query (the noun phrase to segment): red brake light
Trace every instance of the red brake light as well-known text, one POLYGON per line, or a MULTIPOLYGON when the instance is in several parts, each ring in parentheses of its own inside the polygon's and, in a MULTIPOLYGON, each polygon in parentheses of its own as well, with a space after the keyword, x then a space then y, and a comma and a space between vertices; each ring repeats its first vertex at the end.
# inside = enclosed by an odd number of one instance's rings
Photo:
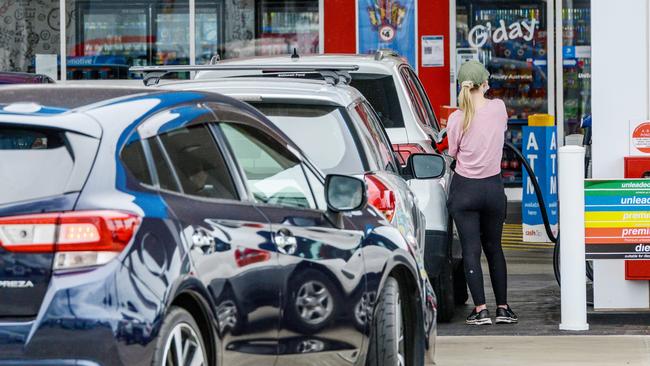
POLYGON ((396 208, 395 193, 391 190, 375 175, 368 174, 364 176, 367 186, 368 203, 380 211, 385 216, 388 221, 392 221, 396 208))
POLYGON ((101 264, 114 257, 126 247, 132 238, 141 221, 140 217, 129 213, 114 211, 75 211, 71 212, 25 215, 0 218, 0 247, 10 252, 33 253, 58 253, 55 262, 55 269, 70 268, 101 264))
POLYGON ((235 258, 236 262, 239 267, 243 267, 251 264, 264 262, 270 259, 271 257, 270 253, 260 250, 249 248, 242 249, 237 249, 235 252, 235 258))
POLYGON ((398 153, 402 161, 399 162, 403 165, 406 165, 407 161, 411 154, 418 153, 426 153, 426 151, 421 145, 417 144, 393 144, 392 146, 394 151, 398 153))

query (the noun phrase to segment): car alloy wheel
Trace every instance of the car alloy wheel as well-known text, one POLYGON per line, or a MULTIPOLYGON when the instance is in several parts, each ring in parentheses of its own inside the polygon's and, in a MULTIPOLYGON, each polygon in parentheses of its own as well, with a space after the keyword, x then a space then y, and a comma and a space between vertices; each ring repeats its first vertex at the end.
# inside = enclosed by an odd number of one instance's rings
POLYGON ((361 327, 365 327, 369 321, 373 311, 374 300, 376 296, 374 292, 370 293, 364 292, 361 297, 361 298, 355 307, 354 313, 356 322, 361 327))
POLYGON ((227 329, 234 329, 237 325, 238 313, 236 305, 232 300, 226 300, 218 305, 217 310, 217 318, 219 323, 219 327, 221 332, 225 331, 227 329))
POLYGON ((332 296, 326 286, 322 282, 312 280, 305 283, 300 287, 297 293, 295 306, 298 314, 303 322, 312 325, 318 325, 327 320, 332 313, 334 306, 332 296))
POLYGON ((204 358, 204 353, 202 347, 202 343, 198 335, 189 324, 183 322, 176 325, 170 333, 166 341, 163 356, 163 361, 165 366, 206 366, 206 361, 204 358))
POLYGON ((321 341, 316 339, 306 339, 308 340, 304 340, 299 343, 297 349, 297 353, 309 353, 320 352, 325 348, 325 344, 321 341))

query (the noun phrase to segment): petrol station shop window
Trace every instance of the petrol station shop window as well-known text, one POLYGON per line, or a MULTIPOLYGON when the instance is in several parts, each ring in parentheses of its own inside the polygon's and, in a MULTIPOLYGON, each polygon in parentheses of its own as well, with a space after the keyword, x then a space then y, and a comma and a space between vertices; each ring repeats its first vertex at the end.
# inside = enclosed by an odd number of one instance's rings
POLYGON ((48 75, 55 80, 58 76, 57 57, 60 47, 60 41, 59 2, 46 1, 40 2, 14 1, 1 1, 0 6, 0 71, 25 72, 36 72, 48 75))
POLYGON ((466 60, 475 59, 483 62, 490 73, 490 96, 503 99, 508 107, 511 120, 526 121, 530 114, 548 112, 547 70, 548 62, 547 58, 546 1, 533 0, 517 1, 457 0, 457 68, 466 60))
POLYGON ((174 64, 189 64, 193 55, 195 64, 205 64, 218 55, 220 59, 291 53, 294 48, 301 54, 317 53, 319 49, 319 0, 195 0, 195 54, 191 55, 189 34, 190 20, 189 1, 153 0, 125 1, 68 0, 66 4, 69 15, 67 33, 67 79, 121 79, 133 77, 127 70, 131 66, 174 64))
MULTIPOLYGON (((476 0, 456 0, 457 9, 456 16, 456 71, 467 60, 477 60, 483 63, 490 73, 488 97, 502 99, 508 108, 509 122, 506 140, 521 149, 523 136, 521 126, 527 124, 527 120, 530 115, 540 113, 548 113, 549 98, 553 98, 553 92, 548 92, 547 21, 547 0, 506 0, 502 1, 476 0)), ((522 182, 521 167, 515 156, 506 149, 501 163, 503 179, 507 186, 521 187, 522 182)))

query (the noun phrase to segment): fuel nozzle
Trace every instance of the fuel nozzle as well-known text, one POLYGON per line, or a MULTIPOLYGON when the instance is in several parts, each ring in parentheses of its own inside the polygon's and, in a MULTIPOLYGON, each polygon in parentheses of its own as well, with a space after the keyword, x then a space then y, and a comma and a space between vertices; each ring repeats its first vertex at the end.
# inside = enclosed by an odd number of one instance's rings
POLYGON ((448 150, 449 146, 447 132, 446 128, 444 128, 438 132, 434 137, 433 144, 433 146, 437 153, 441 154, 445 151, 448 150))

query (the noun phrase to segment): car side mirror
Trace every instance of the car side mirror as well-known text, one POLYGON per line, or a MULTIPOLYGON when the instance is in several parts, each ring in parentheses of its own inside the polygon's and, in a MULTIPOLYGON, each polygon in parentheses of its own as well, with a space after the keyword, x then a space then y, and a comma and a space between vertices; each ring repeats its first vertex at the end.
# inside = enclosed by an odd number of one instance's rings
POLYGON ((424 180, 429 179, 435 179, 444 176, 446 169, 446 164, 445 160, 441 155, 417 153, 415 154, 410 154, 405 171, 414 179, 420 179, 424 180))
POLYGON ((332 174, 327 176, 325 182, 325 193, 327 205, 329 210, 336 213, 347 212, 359 210, 364 208, 367 202, 366 186, 364 180, 349 176, 332 174))

